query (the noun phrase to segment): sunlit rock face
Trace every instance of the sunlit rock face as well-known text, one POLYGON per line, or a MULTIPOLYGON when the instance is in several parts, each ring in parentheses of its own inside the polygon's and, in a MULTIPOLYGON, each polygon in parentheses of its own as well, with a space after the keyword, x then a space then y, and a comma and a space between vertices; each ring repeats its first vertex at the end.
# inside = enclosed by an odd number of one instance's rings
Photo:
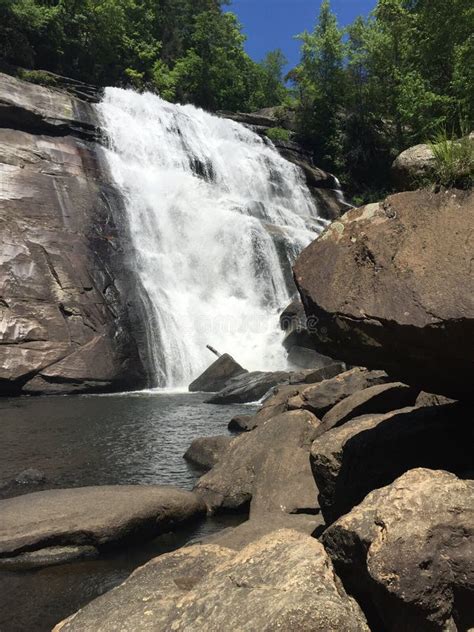
POLYGON ((5 394, 24 393, 60 393, 111 390, 143 386, 147 380, 132 332, 132 316, 125 303, 133 297, 132 289, 136 286, 120 262, 124 258, 125 226, 120 226, 121 200, 112 184, 102 149, 94 142, 96 117, 93 106, 63 94, 2 75, 0 85, 0 228, 1 241, 0 262, 0 392, 5 394))

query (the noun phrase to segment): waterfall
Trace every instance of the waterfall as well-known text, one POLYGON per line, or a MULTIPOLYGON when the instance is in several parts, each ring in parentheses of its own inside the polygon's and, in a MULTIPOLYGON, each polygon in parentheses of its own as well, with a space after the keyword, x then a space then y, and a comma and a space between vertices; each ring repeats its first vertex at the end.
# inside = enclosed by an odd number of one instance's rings
POLYGON ((291 266, 299 252, 314 239, 323 226, 300 170, 279 155, 272 144, 238 123, 212 115, 192 106, 173 105, 152 94, 108 87, 98 107, 108 142, 107 158, 113 177, 125 200, 136 267, 150 307, 147 322, 156 386, 185 386, 211 363, 212 357, 206 349, 207 344, 233 355, 237 361, 250 370, 270 370, 285 368, 286 357, 278 324, 279 311, 285 307, 294 291, 291 285, 291 266))

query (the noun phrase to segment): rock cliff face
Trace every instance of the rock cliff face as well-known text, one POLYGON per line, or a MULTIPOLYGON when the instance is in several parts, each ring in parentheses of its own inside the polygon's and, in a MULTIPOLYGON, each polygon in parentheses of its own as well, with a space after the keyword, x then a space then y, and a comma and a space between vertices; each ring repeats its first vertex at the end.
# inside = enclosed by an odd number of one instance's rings
POLYGON ((0 74, 0 373, 0 394, 69 393, 137 388, 146 384, 145 360, 139 352, 141 310, 136 281, 123 263, 127 258, 127 236, 120 199, 113 186, 103 158, 103 149, 93 140, 98 136, 96 115, 92 105, 63 93, 28 83, 0 74))

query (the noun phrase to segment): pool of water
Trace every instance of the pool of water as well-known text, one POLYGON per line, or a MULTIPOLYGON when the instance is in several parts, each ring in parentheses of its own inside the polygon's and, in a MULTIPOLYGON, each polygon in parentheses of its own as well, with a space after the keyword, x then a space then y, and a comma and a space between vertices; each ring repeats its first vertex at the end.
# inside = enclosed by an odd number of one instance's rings
MULTIPOLYGON (((33 468, 43 472, 47 479, 47 487, 71 487, 108 484, 166 484, 190 490, 201 473, 182 459, 193 438, 227 433, 227 425, 232 416, 239 414, 251 414, 256 408, 247 405, 219 406, 204 404, 205 395, 199 394, 155 392, 120 395, 0 399, 0 483, 8 481, 25 469, 33 468)), ((0 632, 43 632, 95 597, 123 581, 133 569, 159 554, 176 548, 195 538, 199 538, 240 521, 240 517, 220 517, 206 520, 175 534, 162 537, 143 545, 130 547, 97 560, 81 562, 31 571, 0 571, 0 632)))

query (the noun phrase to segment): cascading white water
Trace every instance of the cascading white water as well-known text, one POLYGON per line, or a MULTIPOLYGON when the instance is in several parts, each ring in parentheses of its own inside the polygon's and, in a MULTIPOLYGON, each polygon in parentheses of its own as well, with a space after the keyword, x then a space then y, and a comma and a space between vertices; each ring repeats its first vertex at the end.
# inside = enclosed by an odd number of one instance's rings
POLYGON ((231 355, 249 370, 285 368, 286 362, 278 320, 279 312, 288 302, 293 291, 289 279, 290 266, 299 253, 323 227, 300 170, 282 158, 271 145, 240 124, 207 113, 192 106, 173 105, 152 94, 140 94, 127 90, 108 88, 99 109, 110 148, 107 153, 112 174, 125 199, 136 258, 136 267, 152 311, 148 324, 157 386, 185 386, 206 367, 212 359, 206 348, 207 343, 231 355))

